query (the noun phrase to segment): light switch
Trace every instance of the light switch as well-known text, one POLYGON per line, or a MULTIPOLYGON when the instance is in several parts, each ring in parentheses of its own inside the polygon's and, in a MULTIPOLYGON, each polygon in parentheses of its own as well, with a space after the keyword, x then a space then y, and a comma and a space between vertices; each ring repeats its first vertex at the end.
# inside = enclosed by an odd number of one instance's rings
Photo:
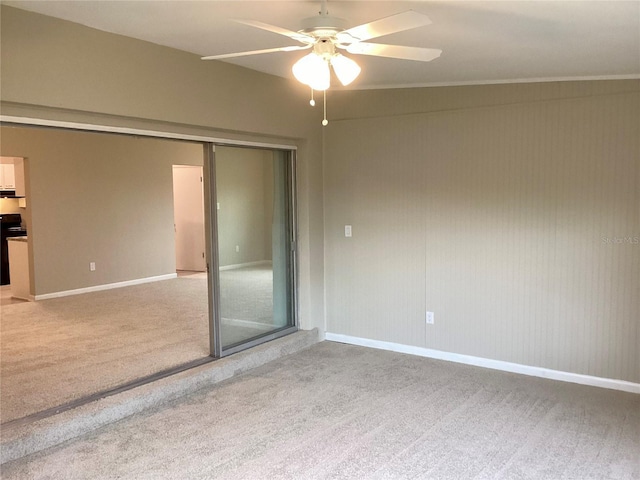
POLYGON ((221 203, 217 202, 217 210, 220 210, 220 204, 221 203))
POLYGON ((345 233, 345 237, 352 237, 352 226, 350 225, 345 225, 344 231, 345 233))

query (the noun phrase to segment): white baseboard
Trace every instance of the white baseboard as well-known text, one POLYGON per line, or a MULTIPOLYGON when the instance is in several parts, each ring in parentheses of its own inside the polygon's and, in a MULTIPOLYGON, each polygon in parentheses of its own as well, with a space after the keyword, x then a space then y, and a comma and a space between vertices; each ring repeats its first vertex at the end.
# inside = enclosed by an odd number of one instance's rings
POLYGON ((263 261, 248 262, 246 263, 227 265, 219 267, 219 270, 222 271, 238 269, 247 267, 265 265, 271 265, 273 261, 267 260, 261 260, 263 261))
POLYGON ((379 349, 465 364, 509 372, 555 380, 623 391, 633 393, 640 394, 640 384, 626 381, 592 376, 537 367, 472 356, 400 344, 326 332, 325 340, 379 349))
POLYGON ((177 278, 177 274, 175 273, 163 275, 143 278, 126 281, 88 287, 39 295, 35 295, 34 300, 43 300, 63 297, 87 293, 100 291, 136 285, 177 278))

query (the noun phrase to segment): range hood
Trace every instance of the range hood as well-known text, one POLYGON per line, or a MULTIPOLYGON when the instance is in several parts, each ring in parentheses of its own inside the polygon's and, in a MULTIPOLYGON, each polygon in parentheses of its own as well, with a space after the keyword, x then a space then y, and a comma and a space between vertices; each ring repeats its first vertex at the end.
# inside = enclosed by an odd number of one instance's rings
POLYGON ((24 196, 17 196, 15 190, 0 190, 0 198, 24 198, 24 196))

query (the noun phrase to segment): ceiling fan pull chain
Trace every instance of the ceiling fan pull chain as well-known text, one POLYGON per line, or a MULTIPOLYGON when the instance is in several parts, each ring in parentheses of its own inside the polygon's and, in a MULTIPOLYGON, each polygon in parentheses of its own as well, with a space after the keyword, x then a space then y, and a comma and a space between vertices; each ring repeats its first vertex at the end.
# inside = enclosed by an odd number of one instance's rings
POLYGON ((324 117, 322 123, 323 127, 324 126, 328 125, 328 121, 326 117, 327 117, 326 112, 326 90, 323 91, 324 109, 324 117))
POLYGON ((314 90, 312 86, 311 89, 311 97, 310 102, 309 102, 312 107, 315 106, 314 94, 314 90))

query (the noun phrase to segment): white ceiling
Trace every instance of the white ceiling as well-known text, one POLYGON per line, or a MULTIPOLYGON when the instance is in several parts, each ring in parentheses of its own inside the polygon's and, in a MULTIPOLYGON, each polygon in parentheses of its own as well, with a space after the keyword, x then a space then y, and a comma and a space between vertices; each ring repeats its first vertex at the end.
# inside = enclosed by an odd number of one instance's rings
MULTIPOLYGON (((620 1, 613 0, 597 1, 368 1, 328 1, 330 15, 347 19, 349 27, 411 9, 427 14, 433 21, 432 25, 371 40, 375 42, 443 49, 442 57, 428 63, 353 55, 364 71, 350 88, 367 88, 496 83, 550 80, 617 78, 640 78, 640 0, 620 1)), ((299 31, 301 19, 316 15, 320 8, 320 1, 291 0, 287 1, 206 1, 177 0, 65 1, 49 0, 45 1, 3 1, 4 4, 68 20, 99 29, 179 49, 202 56, 291 45, 297 43, 285 37, 237 23, 231 19, 255 20, 299 31)), ((227 61, 252 69, 292 79, 291 66, 304 52, 283 52, 239 58, 227 61)))

